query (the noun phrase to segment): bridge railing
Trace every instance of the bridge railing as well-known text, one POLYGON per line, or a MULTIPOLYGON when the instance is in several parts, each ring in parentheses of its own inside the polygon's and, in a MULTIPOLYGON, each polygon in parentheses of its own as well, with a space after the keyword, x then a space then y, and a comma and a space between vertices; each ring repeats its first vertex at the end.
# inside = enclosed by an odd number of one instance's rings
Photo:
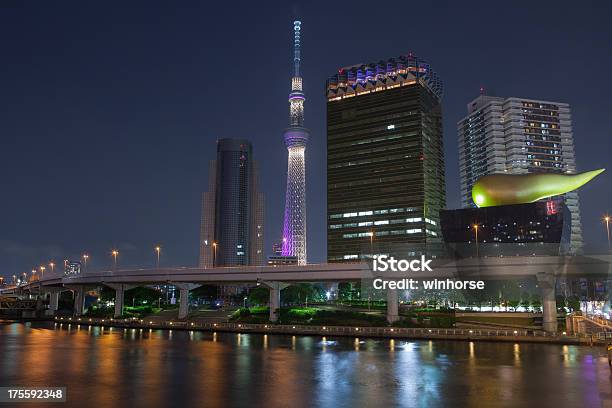
POLYGON ((605 319, 603 316, 587 313, 582 316, 592 323, 598 326, 603 328, 612 330, 612 321, 605 319))
MULTIPOLYGON (((581 333, 575 334, 564 333, 553 334, 537 330, 511 329, 503 330, 481 329, 429 328, 373 327, 327 326, 264 324, 256 324, 229 322, 214 323, 188 320, 184 321, 173 320, 165 321, 132 318, 122 319, 109 319, 78 317, 55 317, 56 321, 60 323, 89 324, 115 326, 131 328, 140 328, 147 327, 157 329, 175 329, 242 332, 282 334, 319 335, 336 335, 357 337, 362 336, 366 337, 429 338, 457 338, 466 339, 499 338, 544 339, 554 340, 573 339, 591 339, 590 335, 581 333)), ((604 333, 597 335, 598 340, 612 339, 612 332, 604 333)))
POLYGON ((607 331, 605 332, 601 332, 597 333, 597 336, 599 340, 604 341, 608 340, 612 340, 612 331, 607 331))

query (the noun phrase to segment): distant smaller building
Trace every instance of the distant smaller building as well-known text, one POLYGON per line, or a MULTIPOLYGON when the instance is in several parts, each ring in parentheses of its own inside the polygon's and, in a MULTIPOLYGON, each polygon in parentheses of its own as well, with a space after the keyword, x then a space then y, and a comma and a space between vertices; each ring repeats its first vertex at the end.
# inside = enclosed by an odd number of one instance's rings
POLYGON ((80 261, 69 261, 65 263, 64 274, 64 275, 68 277, 78 275, 82 272, 81 271, 82 265, 80 261))
POLYGON ((273 255, 268 257, 267 265, 297 265, 298 263, 298 257, 296 256, 287 256, 277 255, 273 255))
POLYGON ((554 255, 565 254, 569 248, 571 232, 571 215, 562 200, 549 200, 526 204, 447 210, 440 211, 442 232, 444 240, 451 254, 458 257, 491 256, 543 255, 554 255))
POLYGON ((272 253, 274 256, 278 256, 282 255, 282 242, 278 242, 280 243, 274 243, 272 246, 272 253))
POLYGON ((259 190, 259 181, 257 165, 254 159, 252 143, 245 139, 236 139, 224 138, 218 140, 216 159, 211 161, 209 171, 209 184, 208 191, 203 193, 200 238, 200 268, 207 268, 218 266, 264 265, 263 245, 264 239, 264 196, 259 190))

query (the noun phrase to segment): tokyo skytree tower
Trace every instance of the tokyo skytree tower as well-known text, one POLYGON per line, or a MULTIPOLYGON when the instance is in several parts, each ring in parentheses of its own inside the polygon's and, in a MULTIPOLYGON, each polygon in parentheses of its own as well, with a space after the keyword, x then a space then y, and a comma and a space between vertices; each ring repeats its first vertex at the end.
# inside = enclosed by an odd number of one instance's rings
POLYGON ((305 151, 309 136, 309 132, 304 126, 304 105, 305 97, 302 91, 302 78, 300 72, 300 52, 301 46, 300 42, 301 22, 295 20, 293 24, 294 34, 294 69, 289 97, 290 126, 284 132, 284 138, 288 151, 288 164, 282 250, 282 256, 297 256, 298 264, 303 265, 307 263, 306 236, 306 194, 305 171, 305 151))

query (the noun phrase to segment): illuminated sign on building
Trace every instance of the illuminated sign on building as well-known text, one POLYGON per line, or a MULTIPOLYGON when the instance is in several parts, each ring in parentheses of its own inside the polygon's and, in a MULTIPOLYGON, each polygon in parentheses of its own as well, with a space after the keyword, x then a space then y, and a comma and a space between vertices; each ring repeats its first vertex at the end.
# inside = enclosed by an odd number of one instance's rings
POLYGON ((67 261, 65 265, 64 275, 69 277, 72 276, 79 275, 81 272, 81 262, 79 261, 67 261))

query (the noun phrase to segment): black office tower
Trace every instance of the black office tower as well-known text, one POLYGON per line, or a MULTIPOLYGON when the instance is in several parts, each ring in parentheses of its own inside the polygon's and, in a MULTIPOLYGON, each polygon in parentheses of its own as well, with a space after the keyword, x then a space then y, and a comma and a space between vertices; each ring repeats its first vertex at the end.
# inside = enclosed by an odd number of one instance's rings
POLYGON ((442 84, 428 64, 412 55, 407 55, 375 63, 344 68, 327 81, 327 152, 328 262, 347 262, 370 258, 372 254, 387 254, 404 257, 414 256, 441 242, 439 211, 445 207, 445 188, 441 106, 442 84))
POLYGON ((224 138, 217 141, 217 151, 216 160, 211 161, 209 173, 209 191, 203 194, 200 242, 200 267, 251 265, 263 265, 263 242, 264 200, 263 195, 259 190, 258 169, 253 157, 253 149, 249 140, 224 138))

